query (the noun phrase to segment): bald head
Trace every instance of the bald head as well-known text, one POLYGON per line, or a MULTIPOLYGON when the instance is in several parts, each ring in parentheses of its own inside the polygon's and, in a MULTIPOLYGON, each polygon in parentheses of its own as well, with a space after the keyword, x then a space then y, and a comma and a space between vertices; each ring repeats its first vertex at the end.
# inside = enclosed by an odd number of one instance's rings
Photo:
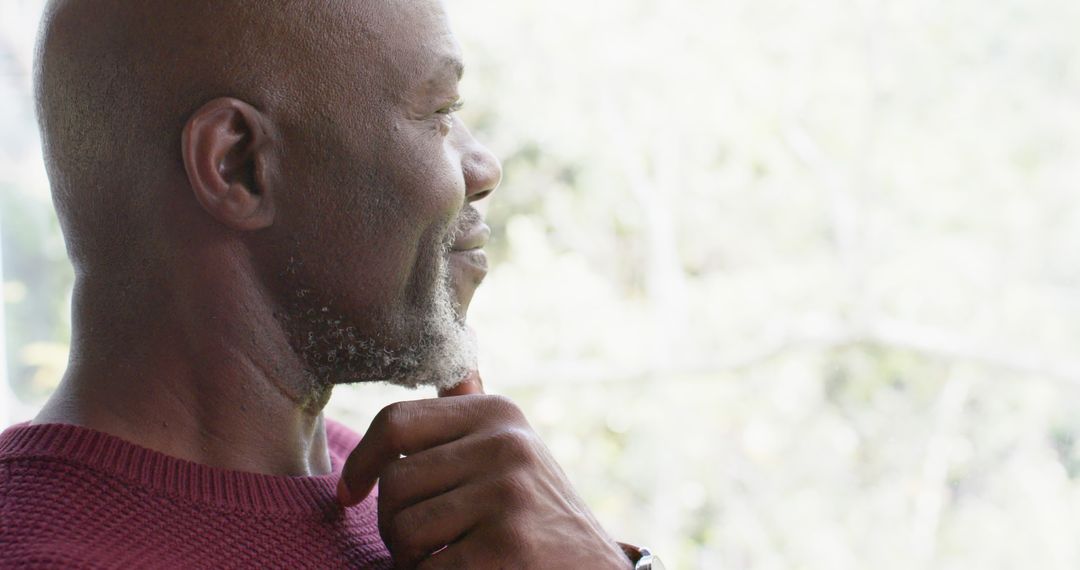
POLYGON ((497 159, 474 139, 455 114, 463 63, 440 0, 54 0, 45 16, 37 61, 36 86, 46 159, 58 212, 77 275, 77 309, 88 323, 112 322, 118 334, 136 334, 133 343, 146 343, 145 331, 189 322, 187 336, 222 335, 229 325, 243 338, 265 338, 277 326, 317 384, 386 379, 405 384, 455 382, 470 356, 461 319, 485 271, 482 247, 488 232, 468 204, 491 193, 502 175, 497 159))
POLYGON ((54 199, 75 265, 114 262, 152 254, 135 251, 139 244, 153 244, 161 222, 162 194, 186 183, 180 148, 182 128, 195 110, 215 97, 231 97, 248 103, 265 114, 288 121, 303 115, 317 115, 325 91, 334 89, 333 73, 326 73, 334 61, 335 45, 364 42, 363 21, 328 1, 272 0, 53 0, 47 9, 39 42, 36 84, 39 117, 54 199))

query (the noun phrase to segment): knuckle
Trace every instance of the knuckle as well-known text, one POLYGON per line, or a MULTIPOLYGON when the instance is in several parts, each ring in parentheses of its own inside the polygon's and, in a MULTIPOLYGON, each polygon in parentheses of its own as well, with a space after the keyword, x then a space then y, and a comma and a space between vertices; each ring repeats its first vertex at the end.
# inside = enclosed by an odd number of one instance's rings
POLYGON ((520 408, 508 397, 501 395, 493 395, 488 397, 489 406, 491 406, 499 416, 516 421, 524 421, 524 415, 520 408))
POLYGON ((405 404, 401 402, 395 402, 384 407, 379 413, 380 424, 386 428, 393 428, 399 426, 402 422, 406 413, 405 404))
POLYGON ((535 437, 524 429, 512 428, 499 431, 492 436, 492 441, 495 456, 502 462, 513 465, 525 466, 534 464, 538 457, 535 446, 535 437))
POLYGON ((401 444, 400 435, 405 427, 408 419, 409 412, 406 404, 402 402, 397 402, 385 406, 377 415, 373 423, 374 423, 390 444, 396 448, 401 444))

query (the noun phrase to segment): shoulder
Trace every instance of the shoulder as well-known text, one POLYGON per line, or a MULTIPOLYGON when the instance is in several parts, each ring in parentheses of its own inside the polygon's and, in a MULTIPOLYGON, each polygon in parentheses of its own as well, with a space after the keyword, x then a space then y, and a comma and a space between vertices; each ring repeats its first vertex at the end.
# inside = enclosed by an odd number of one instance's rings
POLYGON ((87 544, 81 543, 76 522, 79 508, 73 512, 70 507, 73 495, 69 492, 78 476, 70 466, 50 459, 15 457, 0 457, 0 522, 0 568, 55 569, 90 569, 103 567, 86 557, 87 544))
POLYGON ((0 458, 0 535, 0 568, 100 568, 103 564, 92 556, 113 537, 107 529, 129 514, 129 509, 137 508, 138 496, 119 482, 102 473, 58 458, 26 456, 0 458))

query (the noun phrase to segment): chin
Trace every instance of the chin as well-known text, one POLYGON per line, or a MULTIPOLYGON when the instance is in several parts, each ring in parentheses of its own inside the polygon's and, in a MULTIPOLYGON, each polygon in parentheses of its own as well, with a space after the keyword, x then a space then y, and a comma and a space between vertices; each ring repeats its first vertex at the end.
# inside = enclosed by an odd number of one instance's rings
POLYGON ((328 385, 368 382, 384 382, 405 386, 453 386, 475 367, 476 349, 474 340, 464 323, 464 316, 477 285, 486 271, 486 260, 479 251, 463 256, 450 253, 450 244, 433 237, 411 273, 396 304, 379 307, 364 306, 356 291, 332 293, 293 282, 297 295, 291 295, 285 324, 293 349, 315 382, 328 385), (349 299, 348 303, 332 304, 327 299, 349 299))
POLYGON ((373 352, 357 352, 354 357, 323 370, 329 375, 328 382, 335 384, 349 384, 365 382, 379 382, 413 388, 424 386, 443 388, 455 385, 475 367, 476 347, 472 337, 466 328, 456 321, 440 335, 426 334, 417 342, 405 344, 396 350, 375 348, 373 352))
POLYGON ((325 305, 318 310, 304 309, 290 325, 294 349, 316 383, 330 385, 366 382, 381 382, 410 387, 426 386, 449 387, 456 384, 475 367, 476 351, 475 341, 467 328, 446 279, 441 287, 437 287, 427 306, 398 309, 382 322, 368 322, 366 327, 357 326, 358 319, 325 305))

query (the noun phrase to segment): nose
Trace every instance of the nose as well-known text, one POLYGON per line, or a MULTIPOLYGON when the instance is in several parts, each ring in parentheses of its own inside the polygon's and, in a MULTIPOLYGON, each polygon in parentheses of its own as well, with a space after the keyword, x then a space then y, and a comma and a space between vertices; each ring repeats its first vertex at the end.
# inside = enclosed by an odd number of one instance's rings
POLYGON ((466 200, 471 203, 484 199, 496 190, 501 180, 502 172, 500 161, 492 152, 469 135, 468 139, 469 143, 461 156, 461 166, 464 177, 466 189, 466 200))

